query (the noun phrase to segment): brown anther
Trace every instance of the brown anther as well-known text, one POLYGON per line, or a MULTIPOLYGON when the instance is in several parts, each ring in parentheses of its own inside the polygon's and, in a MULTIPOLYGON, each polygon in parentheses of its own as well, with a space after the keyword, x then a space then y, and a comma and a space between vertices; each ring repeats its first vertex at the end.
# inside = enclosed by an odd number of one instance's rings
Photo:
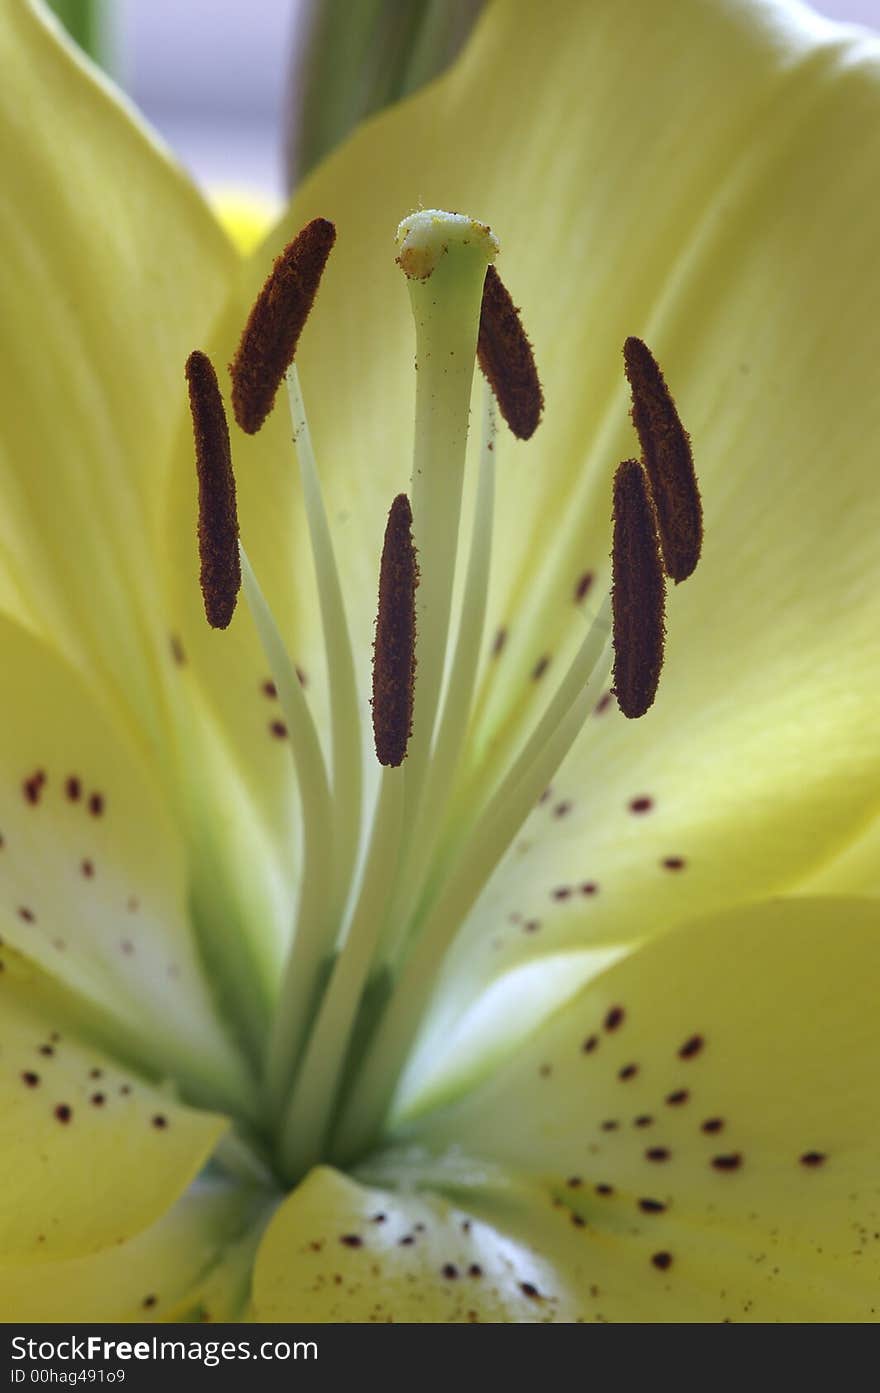
POLYGON ((197 350, 187 358, 186 373, 193 426, 198 482, 200 581, 207 620, 214 629, 225 629, 232 619, 241 582, 235 485, 226 416, 213 365, 205 354, 197 350))
POLYGON ((619 465, 614 481, 613 512, 612 591, 614 662, 614 688, 620 710, 629 718, 642 717, 654 701, 663 660, 664 641, 665 587, 654 512, 644 471, 638 461, 628 460, 619 465))
POLYGON ((699 560, 702 542, 702 509, 689 438, 683 426, 658 364, 645 344, 639 338, 629 337, 624 346, 624 364, 632 395, 632 420, 638 435, 655 505, 665 572, 676 584, 691 575, 699 560))
POLYGON ((543 408, 543 395, 531 346, 510 295, 493 266, 489 265, 484 283, 477 351, 479 365, 493 392, 502 415, 513 434, 520 439, 529 439, 538 426, 543 408))
POLYGON ((252 435, 259 430, 272 408, 277 391, 294 358, 300 336, 315 299, 325 266, 336 237, 335 225, 324 218, 316 218, 307 224, 279 255, 251 310, 230 370, 232 381, 232 402, 235 418, 241 429, 252 435))
POLYGON ((378 610, 374 646, 372 687, 372 718, 377 759, 383 766, 398 767, 405 757, 412 726, 416 656, 415 592, 418 584, 419 572, 412 536, 412 515, 408 496, 401 494, 394 499, 387 521, 380 569, 378 610))

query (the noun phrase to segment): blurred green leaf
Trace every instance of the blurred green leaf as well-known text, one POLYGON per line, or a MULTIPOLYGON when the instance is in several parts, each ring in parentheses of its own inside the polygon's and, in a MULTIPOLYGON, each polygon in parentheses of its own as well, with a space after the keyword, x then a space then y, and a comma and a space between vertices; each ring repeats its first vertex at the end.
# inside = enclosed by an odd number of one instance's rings
POLYGON ((483 6, 484 0, 310 0, 304 17, 305 39, 297 48, 291 75, 287 148, 289 181, 292 186, 349 134, 357 122, 408 95, 442 72, 457 55, 483 6))
POLYGON ((96 62, 106 68, 111 54, 111 48, 106 0, 48 0, 49 5, 81 49, 96 62))

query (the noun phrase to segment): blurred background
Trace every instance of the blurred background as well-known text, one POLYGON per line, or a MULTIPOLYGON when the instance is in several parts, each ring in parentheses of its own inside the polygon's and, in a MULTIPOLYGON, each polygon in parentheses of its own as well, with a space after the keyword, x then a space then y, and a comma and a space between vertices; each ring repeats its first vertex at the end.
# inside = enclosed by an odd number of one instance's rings
MULTIPOLYGON (((481 0, 54 0, 53 6, 87 50, 99 58, 162 135, 197 181, 214 195, 234 193, 256 199, 268 212, 280 205, 290 181, 336 142, 359 116, 409 92, 443 68, 455 56, 481 7, 481 0), (334 101, 321 103, 325 113, 335 109, 336 118, 315 115, 317 103, 308 101, 308 73, 312 69, 326 92, 335 83, 334 101)), ((826 15, 880 29, 880 0, 816 0, 813 7, 826 15)))

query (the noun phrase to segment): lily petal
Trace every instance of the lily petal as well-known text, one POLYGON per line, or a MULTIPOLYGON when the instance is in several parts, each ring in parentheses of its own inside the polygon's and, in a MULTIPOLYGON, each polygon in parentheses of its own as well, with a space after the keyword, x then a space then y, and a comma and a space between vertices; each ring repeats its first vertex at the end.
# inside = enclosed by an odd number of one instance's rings
POLYGON ((253 1225, 260 1208, 258 1197, 216 1179, 196 1182, 171 1209, 147 1229, 92 1256, 74 1257, 58 1262, 21 1263, 14 1266, 0 1266, 0 1290, 5 1320, 42 1322, 137 1321, 209 1318, 234 1320, 240 1315, 242 1302, 205 1305, 207 1291, 234 1256, 243 1231, 253 1225))
MULTIPOLYGON (((171 611, 166 611, 167 491, 184 398, 183 364, 191 349, 203 343, 239 272, 239 258, 200 197, 109 84, 79 57, 50 18, 25 0, 1 0, 0 62, 8 78, 0 95, 0 145, 6 194, 0 212, 4 256, 0 274, 0 303, 8 346, 0 388, 0 607, 58 644, 72 664, 102 687, 157 770, 186 832, 193 867, 192 912, 212 935, 223 972, 241 982, 250 1039, 255 1044, 268 1008, 268 983, 277 960, 277 924, 288 910, 287 872, 263 845, 264 812, 254 810, 247 785, 228 795, 235 778, 222 740, 216 742, 171 611)), ((195 484, 190 460, 184 477, 195 484)))
POLYGON ((265 1236, 256 1261, 253 1290, 253 1318, 258 1321, 375 1322, 525 1321, 543 1318, 544 1313, 522 1288, 545 1280, 546 1264, 526 1247, 499 1234, 461 1208, 436 1195, 408 1194, 359 1185, 336 1171, 321 1166, 311 1173, 278 1211, 265 1236))
MULTIPOLYGON (((510 1232, 558 1264, 558 1282, 580 1293, 583 1315, 615 1320, 734 1319, 875 1320, 880 1256, 880 1200, 876 1180, 875 1092, 880 1053, 876 1030, 875 986, 880 962, 877 904, 840 898, 763 903, 726 912, 646 945, 600 976, 542 1027, 512 1060, 453 1107, 422 1119, 407 1134, 421 1149, 412 1167, 431 1184, 425 1146, 442 1158, 449 1148, 490 1158, 541 1189, 544 1209, 511 1224, 510 1232)), ((442 1188, 464 1204, 462 1187, 441 1181, 442 1188)))
POLYGON ((0 151, 5 175, 0 230, 4 247, 0 294, 7 345, 0 390, 0 605, 40 631, 50 633, 76 663, 97 672, 140 730, 154 738, 164 720, 154 658, 167 653, 168 635, 159 613, 157 561, 176 413, 168 407, 179 397, 181 364, 194 343, 206 335, 233 278, 238 258, 193 187, 170 163, 102 78, 79 56, 47 13, 24 0, 2 0, 0 57, 5 77, 0 103, 0 151))
POLYGON ((155 1077, 175 1076, 191 1097, 210 1106, 239 1104, 252 1093, 248 1071, 230 1039, 231 1028, 217 1017, 216 984, 210 988, 187 910, 187 876, 179 834, 139 753, 106 708, 52 650, 7 619, 0 617, 0 644, 5 657, 4 721, 0 727, 0 868, 2 937, 73 995, 73 1009, 84 1023, 91 1012, 104 1044, 155 1077))
POLYGON ((0 1075, 0 1151, 4 1158, 4 1182, 0 1204, 3 1261, 41 1262, 90 1255, 137 1234, 169 1209, 203 1164, 227 1125, 222 1117, 180 1106, 166 1090, 148 1085, 95 1046, 77 1038, 74 1020, 56 1008, 59 999, 41 974, 28 967, 14 952, 4 947, 0 980, 0 1052, 4 1066, 0 1075))

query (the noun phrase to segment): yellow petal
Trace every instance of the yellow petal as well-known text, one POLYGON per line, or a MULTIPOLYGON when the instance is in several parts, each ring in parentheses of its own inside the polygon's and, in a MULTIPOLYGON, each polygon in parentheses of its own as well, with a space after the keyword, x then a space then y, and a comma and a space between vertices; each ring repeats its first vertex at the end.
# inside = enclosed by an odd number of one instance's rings
POLYGON ((76 1032, 76 1020, 43 977, 4 946, 0 979, 0 1099, 0 1153, 3 1157, 4 1181, 0 1198, 0 1248, 6 1261, 38 1262, 90 1255, 139 1233, 170 1208, 204 1162, 227 1125, 222 1117, 182 1107, 166 1090, 148 1085, 76 1032))
POLYGON ((202 1308, 207 1292, 235 1259, 242 1233, 252 1226, 258 1235, 260 1205, 254 1196, 216 1179, 195 1182, 174 1206, 147 1229, 92 1256, 0 1266, 0 1291, 5 1321, 58 1322, 108 1322, 211 1318, 236 1319, 242 1302, 202 1308))
POLYGON ((210 963, 211 944, 197 941, 188 912, 186 869, 179 835, 152 776, 112 715, 53 651, 8 620, 0 617, 0 648, 4 655, 4 718, 0 726, 0 913, 2 937, 73 994, 80 1015, 108 1045, 155 1076, 173 1075, 193 1099, 220 1106, 242 1105, 252 1093, 248 1072, 230 1041, 231 1027, 218 1016, 218 1008, 233 1010, 232 984, 206 979, 202 950, 210 963))
POLYGON ((0 146, 5 188, 0 228, 4 250, 0 280, 5 345, 0 407, 0 604, 40 630, 51 632, 75 661, 97 670, 147 735, 162 727, 154 659, 167 660, 168 632, 158 608, 157 561, 184 357, 207 334, 237 266, 237 257, 200 198, 112 92, 62 39, 54 22, 24 0, 4 0, 0 14, 0 63, 6 76, 0 96, 0 146))
MULTIPOLYGON (((166 507, 172 452, 185 404, 184 360, 194 347, 206 345, 210 327, 239 270, 238 257, 199 196, 112 92, 53 33, 51 22, 21 0, 6 0, 0 9, 0 62, 8 77, 0 97, 0 146, 7 194, 0 217, 4 254, 0 275, 0 301, 7 340, 0 394, 0 605, 51 637, 114 700, 166 786, 180 814, 194 863, 191 901, 201 921, 224 933, 223 969, 243 982, 252 1041, 265 1014, 277 929, 287 909, 282 873, 262 844, 262 826, 245 789, 228 796, 237 775, 222 747, 216 751, 177 630, 175 607, 166 608, 166 507), (249 925, 267 926, 251 963, 228 946, 245 942, 249 925), (255 866, 249 918, 242 906, 247 865, 255 866)), ((195 489, 191 457, 185 465, 185 484, 195 489)))
MULTIPOLYGON (((579 1292, 583 1314, 618 1320, 876 1320, 880 1254, 880 1203, 876 1181, 876 1077, 880 1062, 875 1001, 880 952, 878 908, 870 901, 843 898, 768 902, 710 918, 641 948, 600 976, 462 1102, 414 1126, 409 1138, 441 1153, 451 1145, 510 1168, 541 1188, 544 1208, 512 1225, 511 1232, 556 1262, 560 1279, 579 1292)), ((430 1165, 419 1162, 422 1184, 430 1183, 430 1165)))
POLYGON ((546 1310, 522 1288, 546 1282, 546 1264, 520 1244, 472 1217, 469 1211, 432 1194, 400 1193, 360 1185, 330 1168, 318 1168, 291 1194, 271 1222, 256 1260, 253 1290, 253 1318, 258 1321, 342 1322, 408 1322, 527 1321, 543 1319, 546 1310))

